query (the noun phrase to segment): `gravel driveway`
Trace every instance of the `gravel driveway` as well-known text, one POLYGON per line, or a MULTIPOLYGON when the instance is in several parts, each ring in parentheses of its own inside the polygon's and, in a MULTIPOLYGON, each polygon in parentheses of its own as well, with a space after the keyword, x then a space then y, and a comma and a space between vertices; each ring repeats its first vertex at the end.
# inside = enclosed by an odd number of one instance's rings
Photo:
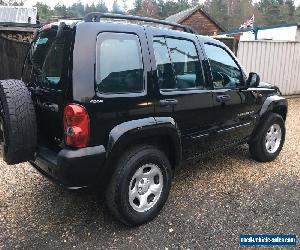
POLYGON ((128 228, 119 223, 111 217, 103 203, 103 196, 90 192, 84 191, 74 192, 66 191, 56 186, 41 176, 28 164, 21 164, 14 166, 7 166, 4 162, 0 161, 0 249, 89 249, 112 248, 133 249, 138 248, 181 249, 239 249, 239 234, 244 233, 269 233, 300 234, 300 99, 289 99, 289 112, 287 120, 287 136, 283 151, 273 163, 258 163, 250 158, 247 146, 242 146, 236 149, 192 163, 186 164, 176 175, 168 202, 158 217, 153 221, 137 228, 128 228))

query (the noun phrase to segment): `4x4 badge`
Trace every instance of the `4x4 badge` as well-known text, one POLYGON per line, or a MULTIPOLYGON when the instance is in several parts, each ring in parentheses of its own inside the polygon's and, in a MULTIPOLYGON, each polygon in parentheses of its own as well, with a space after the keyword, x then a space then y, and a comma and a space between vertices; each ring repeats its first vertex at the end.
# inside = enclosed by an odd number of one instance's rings
POLYGON ((253 114, 254 113, 256 112, 254 111, 247 111, 249 112, 240 113, 236 116, 241 117, 253 114))
POLYGON ((90 100, 90 103, 94 103, 95 104, 99 103, 103 103, 103 100, 90 100))

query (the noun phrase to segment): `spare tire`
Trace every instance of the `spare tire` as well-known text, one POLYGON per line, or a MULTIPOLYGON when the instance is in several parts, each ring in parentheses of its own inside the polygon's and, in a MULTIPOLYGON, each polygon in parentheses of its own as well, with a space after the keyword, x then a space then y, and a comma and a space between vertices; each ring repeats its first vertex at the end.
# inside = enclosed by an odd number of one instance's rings
POLYGON ((1 155, 7 164, 11 165, 27 161, 33 159, 37 145, 37 126, 35 110, 30 93, 25 84, 25 83, 19 80, 0 80, 0 141, 1 155))

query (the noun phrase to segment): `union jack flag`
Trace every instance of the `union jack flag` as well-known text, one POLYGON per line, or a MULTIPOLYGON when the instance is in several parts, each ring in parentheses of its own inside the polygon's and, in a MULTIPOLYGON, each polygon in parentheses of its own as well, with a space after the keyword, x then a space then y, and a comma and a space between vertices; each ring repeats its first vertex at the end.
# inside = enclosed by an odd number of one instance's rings
POLYGON ((242 25, 241 23, 240 29, 245 29, 251 27, 253 28, 254 22, 254 14, 250 19, 246 20, 242 25))

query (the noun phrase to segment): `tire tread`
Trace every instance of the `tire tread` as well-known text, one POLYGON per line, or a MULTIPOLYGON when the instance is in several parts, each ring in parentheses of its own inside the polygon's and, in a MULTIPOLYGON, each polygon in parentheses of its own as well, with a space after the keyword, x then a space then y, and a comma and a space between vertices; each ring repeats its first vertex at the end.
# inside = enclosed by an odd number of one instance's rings
POLYGON ((256 161, 263 162, 268 162, 272 161, 277 157, 281 150, 284 143, 285 137, 285 130, 284 121, 282 117, 278 114, 274 113, 270 113, 265 119, 263 119, 258 131, 258 136, 256 140, 249 143, 249 151, 251 155, 256 161), (267 153, 264 147, 264 138, 266 131, 275 121, 279 122, 281 124, 282 134, 282 139, 281 144, 278 150, 273 154, 267 153))
POLYGON ((4 159, 9 164, 15 164, 26 161, 33 157, 37 143, 37 126, 35 110, 30 93, 25 84, 25 83, 19 80, 9 79, 11 80, 4 80, 0 81, 0 96, 4 111, 4 120, 6 144, 6 149, 4 152, 4 159))
POLYGON ((126 170, 125 168, 131 160, 134 157, 142 151, 149 150, 154 150, 162 156, 164 161, 168 162, 168 160, 165 156, 164 153, 159 150, 155 147, 151 145, 138 145, 126 151, 123 154, 117 163, 116 168, 112 175, 109 183, 107 187, 105 196, 107 205, 109 209, 113 216, 124 224, 128 226, 133 226, 141 224, 140 222, 135 222, 124 217, 120 211, 119 197, 123 190, 121 190, 121 180, 126 176, 125 172, 126 170))

